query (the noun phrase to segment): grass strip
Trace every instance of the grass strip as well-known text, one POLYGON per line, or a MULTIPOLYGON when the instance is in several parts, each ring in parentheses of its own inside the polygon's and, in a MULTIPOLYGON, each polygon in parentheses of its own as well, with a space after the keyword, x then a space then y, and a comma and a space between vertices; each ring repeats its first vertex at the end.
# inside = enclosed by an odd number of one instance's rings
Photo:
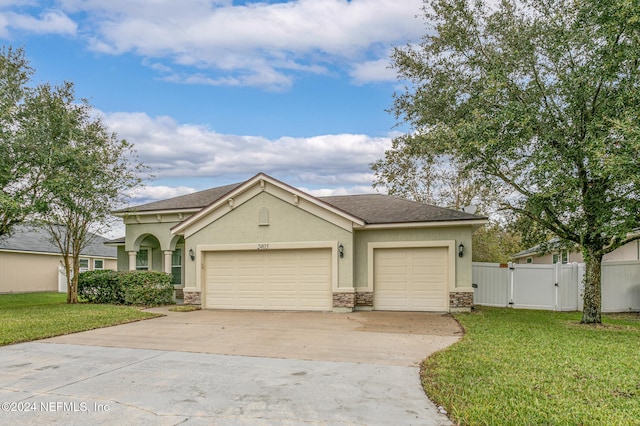
POLYGON ((474 313, 454 315, 467 332, 461 342, 425 360, 421 372, 424 389, 431 399, 446 409, 453 420, 461 425, 605 425, 640 424, 640 316, 636 314, 603 315, 603 325, 591 326, 578 324, 582 314, 480 307, 474 313))
POLYGON ((157 317, 162 315, 142 311, 138 308, 134 307, 82 303, 70 305, 66 303, 66 294, 56 293, 27 293, 25 294, 4 294, 0 296, 0 346, 4 345, 35 340, 104 327, 157 317))

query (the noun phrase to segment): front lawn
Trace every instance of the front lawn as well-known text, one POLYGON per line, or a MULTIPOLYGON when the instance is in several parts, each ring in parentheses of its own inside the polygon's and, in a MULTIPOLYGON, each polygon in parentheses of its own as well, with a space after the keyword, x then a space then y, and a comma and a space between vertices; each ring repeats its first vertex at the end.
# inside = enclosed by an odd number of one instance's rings
POLYGON ((28 341, 120 324, 155 317, 159 315, 141 311, 137 308, 120 306, 82 303, 71 305, 66 304, 66 294, 56 293, 30 293, 26 294, 0 294, 0 346, 15 343, 28 341))
POLYGON ((640 316, 636 314, 603 315, 603 326, 589 326, 578 324, 582 314, 480 307, 475 313, 454 315, 467 332, 462 341, 426 360, 423 365, 422 380, 426 392, 438 405, 442 405, 449 413, 452 419, 462 425, 518 425, 522 424, 589 425, 640 424, 640 316))

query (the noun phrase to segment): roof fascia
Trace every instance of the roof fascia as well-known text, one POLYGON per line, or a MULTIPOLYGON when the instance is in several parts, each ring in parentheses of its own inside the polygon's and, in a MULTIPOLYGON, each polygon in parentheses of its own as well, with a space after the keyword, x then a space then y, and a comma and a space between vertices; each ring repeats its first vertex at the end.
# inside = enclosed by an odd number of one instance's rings
MULTIPOLYGON (((21 254, 28 254, 56 256, 62 256, 61 252, 50 252, 38 251, 18 250, 8 249, 4 248, 0 250, 0 252, 12 253, 21 254)), ((109 256, 107 255, 105 256, 93 254, 82 254, 81 252, 80 257, 85 258, 91 258, 104 259, 117 260, 117 257, 109 256)))
POLYGON ((449 227, 454 226, 472 226, 474 230, 488 223, 488 219, 473 219, 471 220, 468 219, 464 220, 441 221, 427 222, 408 222, 396 223, 374 224, 368 224, 363 227, 364 230, 375 229, 390 229, 413 228, 449 227))
POLYGON ((137 211, 133 210, 124 212, 113 212, 111 213, 113 216, 122 217, 122 218, 132 216, 156 215, 171 214, 185 214, 194 213, 198 212, 202 210, 201 208, 190 208, 188 209, 169 209, 159 210, 137 211))

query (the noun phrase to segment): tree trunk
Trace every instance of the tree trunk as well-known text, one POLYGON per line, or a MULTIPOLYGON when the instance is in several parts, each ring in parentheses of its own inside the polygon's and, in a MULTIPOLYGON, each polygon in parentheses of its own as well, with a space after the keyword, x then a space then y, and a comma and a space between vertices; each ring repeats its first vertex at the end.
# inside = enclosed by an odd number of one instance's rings
POLYGON ((586 265, 586 272, 584 278, 584 297, 583 295, 584 307, 581 323, 586 324, 601 324, 601 274, 602 254, 585 249, 583 253, 586 265))
POLYGON ((72 259, 70 263, 67 255, 64 259, 66 275, 67 287, 67 304, 73 304, 78 303, 77 292, 77 285, 79 269, 78 259, 72 259))
POLYGON ((78 303, 77 288, 78 279, 79 271, 79 259, 74 256, 73 263, 72 261, 73 269, 73 273, 70 280, 68 282, 69 285, 68 290, 67 304, 74 304, 78 303))
POLYGON ((78 303, 77 288, 77 282, 78 278, 77 275, 72 278, 68 291, 67 303, 71 304, 75 304, 78 303))

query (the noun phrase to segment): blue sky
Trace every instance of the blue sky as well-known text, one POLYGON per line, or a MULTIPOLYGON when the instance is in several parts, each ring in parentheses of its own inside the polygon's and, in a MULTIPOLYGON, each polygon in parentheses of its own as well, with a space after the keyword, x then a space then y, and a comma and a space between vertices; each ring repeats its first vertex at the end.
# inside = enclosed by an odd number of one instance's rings
POLYGON ((22 46, 36 71, 35 82, 75 82, 77 96, 87 98, 112 130, 135 145, 140 160, 151 168, 155 177, 132 194, 132 205, 247 179, 261 171, 316 195, 372 192, 373 175, 368 164, 382 157, 398 130, 394 117, 386 111, 392 106, 392 95, 399 86, 394 71, 388 68, 391 48, 419 41, 424 31, 420 0, 299 0, 295 1, 167 0, 64 0, 56 1, 0 0, 0 36, 3 45, 22 46))

